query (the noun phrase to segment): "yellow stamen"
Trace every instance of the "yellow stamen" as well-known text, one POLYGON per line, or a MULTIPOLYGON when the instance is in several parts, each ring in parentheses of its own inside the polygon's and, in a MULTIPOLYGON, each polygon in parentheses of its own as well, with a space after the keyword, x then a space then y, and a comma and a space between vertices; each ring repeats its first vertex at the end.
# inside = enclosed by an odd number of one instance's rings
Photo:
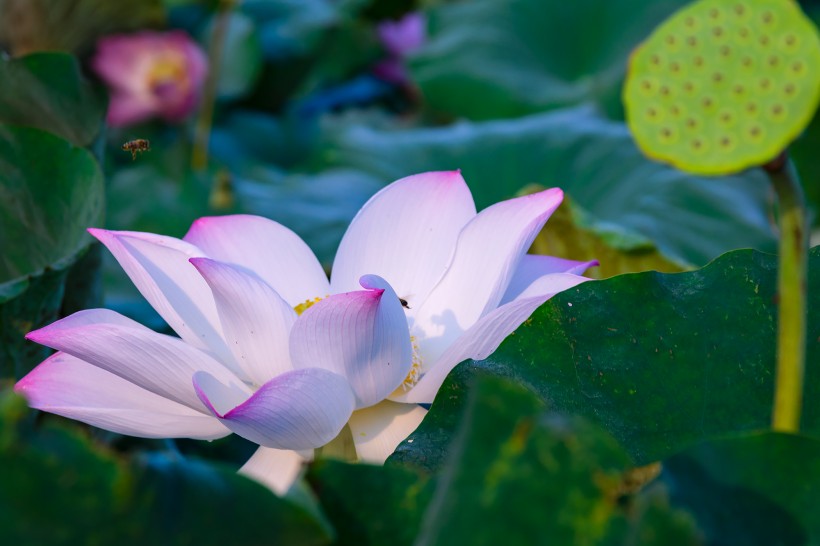
POLYGON ((323 299, 322 297, 314 297, 316 298, 306 300, 305 302, 301 303, 294 307, 295 312, 300 315, 306 310, 315 304, 323 299))
POLYGON ((407 391, 417 384, 420 378, 422 361, 419 351, 418 345, 415 336, 410 335, 410 339, 412 348, 412 360, 411 369, 406 378, 402 381, 401 387, 405 392, 407 391))

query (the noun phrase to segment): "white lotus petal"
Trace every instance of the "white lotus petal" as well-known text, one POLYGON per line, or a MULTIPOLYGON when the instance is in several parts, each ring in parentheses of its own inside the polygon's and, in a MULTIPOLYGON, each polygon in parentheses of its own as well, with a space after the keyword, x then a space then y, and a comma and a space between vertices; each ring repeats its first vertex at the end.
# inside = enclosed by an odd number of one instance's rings
POLYGON ((392 183, 372 197, 362 208, 350 224, 341 242, 332 269, 331 284, 332 294, 358 289, 358 279, 365 274, 376 274, 386 279, 401 297, 409 301, 411 310, 421 303, 446 270, 451 258, 459 232, 476 213, 474 202, 466 184, 458 171, 425 173, 407 177, 392 183))
POLYGON ((238 391, 220 382, 207 372, 200 372, 194 375, 194 387, 203 404, 227 427, 237 434, 262 446, 278 449, 295 450, 318 448, 336 437, 346 423, 354 408, 355 400, 352 390, 344 377, 324 369, 309 368, 289 371, 270 380, 244 401, 238 391))
POLYGON ((62 351, 119 376, 147 390, 200 411, 205 411, 191 384, 191 379, 195 372, 204 370, 219 378, 223 382, 244 390, 249 396, 250 392, 234 374, 203 351, 194 348, 178 338, 157 333, 113 311, 102 309, 94 309, 79 312, 28 334, 26 338, 49 347, 62 351))
POLYGON ((219 360, 230 366, 234 358, 224 342, 216 309, 210 289, 196 270, 189 262, 190 258, 204 256, 203 252, 195 246, 175 238, 146 233, 92 229, 88 231, 109 249, 140 292, 176 333, 190 345, 213 352, 219 360))
POLYGON ((482 360, 492 354, 506 337, 514 331, 541 305, 553 295, 588 280, 583 277, 567 274, 556 274, 551 276, 560 278, 560 283, 553 280, 552 285, 556 290, 551 293, 543 293, 534 297, 519 298, 490 312, 452 343, 422 377, 418 383, 408 391, 397 390, 389 399, 403 402, 424 403, 432 403, 439 388, 450 371, 459 363, 468 359, 482 360))
POLYGON ((218 420, 178 403, 143 389, 116 375, 62 352, 57 352, 39 365, 16 384, 15 391, 27 399, 31 407, 80 421, 112 432, 147 438, 180 438, 213 439, 223 437, 230 433, 218 420))
POLYGON ((205 258, 192 258, 191 262, 199 271, 212 289, 226 341, 233 352, 236 362, 256 385, 260 385, 279 374, 292 369, 289 351, 289 337, 291 328, 296 319, 296 313, 268 284, 251 271, 205 258))
POLYGON ((274 449, 260 446, 249 460, 239 469, 238 473, 255 480, 264 485, 280 496, 285 494, 298 477, 304 465, 308 460, 295 451, 274 449))
POLYGON ((526 254, 522 259, 501 301, 502 305, 518 297, 541 277, 557 273, 568 273, 581 276, 588 268, 599 265, 598 260, 584 261, 577 261, 547 256, 526 254))
POLYGON ((228 215, 230 216, 200 218, 194 222, 184 239, 205 251, 209 256, 222 262, 237 264, 256 273, 292 307, 315 297, 322 297, 330 293, 328 280, 319 262, 308 246, 291 230, 267 218, 248 215, 228 215))
POLYGON ((321 367, 347 377, 356 396, 356 409, 369 406, 382 400, 403 381, 411 369, 412 351, 406 318, 398 297, 387 282, 373 274, 361 277, 364 290, 333 295, 320 301, 305 311, 294 324, 291 335, 291 359, 295 368, 321 367))
POLYGON ((535 280, 513 300, 525 299, 543 297, 548 299, 554 295, 566 290, 574 287, 584 282, 591 281, 588 278, 569 273, 555 273, 545 275, 535 280))
POLYGON ((409 436, 418 426, 428 411, 417 404, 404 404, 385 400, 375 405, 352 413, 349 424, 358 457, 362 460, 369 463, 382 464, 401 442, 409 436))
POLYGON ((559 188, 544 191, 498 203, 484 210, 464 228, 459 237, 452 263, 445 275, 415 315, 413 334, 424 343, 420 345, 422 359, 427 364, 435 361, 454 340, 489 311, 496 308, 510 283, 522 257, 545 222, 562 201, 563 193, 559 188))

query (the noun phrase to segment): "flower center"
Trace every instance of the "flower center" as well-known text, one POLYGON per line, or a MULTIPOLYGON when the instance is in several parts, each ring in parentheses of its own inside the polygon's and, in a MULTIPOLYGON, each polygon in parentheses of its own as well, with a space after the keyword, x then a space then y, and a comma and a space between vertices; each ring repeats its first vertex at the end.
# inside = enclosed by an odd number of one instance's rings
POLYGON ((148 81, 149 87, 155 94, 164 94, 173 89, 181 88, 186 90, 189 84, 187 75, 185 59, 182 55, 167 53, 158 57, 152 65, 148 74, 148 81))
MULTIPOLYGON (((411 368, 408 374, 399 386, 406 392, 417 384, 421 376, 422 360, 417 341, 415 336, 411 335, 410 339, 412 350, 412 357, 411 368)), ((322 297, 314 297, 316 298, 306 300, 294 307, 295 312, 299 315, 323 299, 322 297)), ((401 300, 403 307, 409 309, 406 300, 401 300)))

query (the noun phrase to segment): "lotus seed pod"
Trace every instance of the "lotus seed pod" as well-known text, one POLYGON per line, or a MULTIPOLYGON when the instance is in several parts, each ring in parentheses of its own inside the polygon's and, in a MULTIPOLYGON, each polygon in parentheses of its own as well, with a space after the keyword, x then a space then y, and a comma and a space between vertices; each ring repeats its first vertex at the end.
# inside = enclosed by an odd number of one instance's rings
POLYGON ((623 93, 627 122, 638 145, 646 155, 693 173, 711 175, 725 174, 764 164, 778 155, 809 123, 820 100, 820 38, 816 29, 793 0, 700 0, 678 11, 658 27, 650 37, 633 52, 623 93))

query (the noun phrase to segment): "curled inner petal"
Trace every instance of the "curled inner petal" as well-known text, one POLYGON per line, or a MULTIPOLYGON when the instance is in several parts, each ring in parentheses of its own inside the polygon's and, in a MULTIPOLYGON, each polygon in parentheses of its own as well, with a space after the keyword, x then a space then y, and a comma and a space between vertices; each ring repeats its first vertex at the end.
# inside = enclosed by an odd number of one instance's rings
POLYGON ((406 317, 398 297, 386 281, 374 275, 366 275, 361 278, 362 290, 332 295, 318 302, 300 316, 291 332, 291 359, 296 369, 318 367, 333 371, 347 378, 356 396, 358 408, 368 407, 384 399, 399 386, 411 369, 412 356, 406 317))
POLYGON ((260 445, 276 449, 300 450, 317 448, 332 440, 345 425, 355 407, 355 398, 345 378, 327 370, 316 368, 308 368, 284 373, 265 383, 249 398, 243 400, 240 394, 204 371, 194 374, 193 383, 197 394, 204 405, 227 427, 237 434, 260 445))

